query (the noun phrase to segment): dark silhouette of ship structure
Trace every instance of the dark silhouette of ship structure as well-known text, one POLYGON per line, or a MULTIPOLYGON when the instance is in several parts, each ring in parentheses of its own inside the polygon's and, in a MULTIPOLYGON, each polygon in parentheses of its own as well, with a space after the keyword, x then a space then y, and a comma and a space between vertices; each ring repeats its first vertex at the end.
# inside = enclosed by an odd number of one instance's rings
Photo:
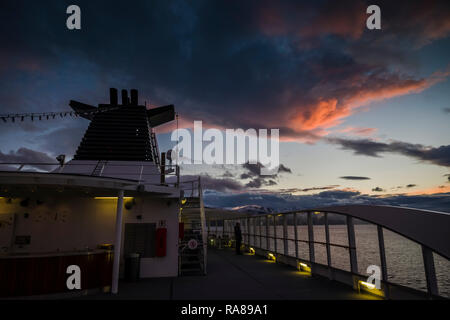
POLYGON ((91 121, 72 159, 66 162, 65 155, 57 156, 58 163, 41 164, 11 163, 0 167, 13 169, 0 172, 0 183, 2 190, 0 201, 0 297, 16 297, 70 292, 66 285, 66 268, 74 264, 80 267, 81 273, 90 275, 83 278, 81 287, 86 290, 98 288, 114 293, 118 292, 119 278, 131 279, 180 276, 187 272, 198 274, 206 274, 206 238, 204 234, 205 222, 202 202, 199 197, 200 180, 190 182, 189 201, 180 201, 185 191, 180 185, 180 173, 178 165, 166 164, 166 152, 159 153, 157 140, 154 128, 174 120, 175 116, 174 105, 169 105, 148 109, 146 105, 139 104, 138 90, 122 90, 120 104, 117 89, 110 88, 110 103, 94 106, 71 100, 69 104, 76 115, 91 121), (197 242, 197 247, 185 249, 190 239, 197 242), (189 217, 180 211, 189 205, 189 217))
POLYGON ((175 116, 174 106, 170 105, 149 109, 144 105, 140 105, 138 99, 138 91, 133 88, 130 92, 130 98, 126 89, 122 90, 121 105, 119 105, 117 88, 110 88, 110 104, 100 104, 96 107, 79 102, 71 100, 70 105, 75 112, 91 122, 74 156, 74 160, 118 160, 125 161, 129 160, 134 161, 153 161, 159 165, 159 156, 155 144, 156 140, 154 135, 153 128, 173 120, 175 116))

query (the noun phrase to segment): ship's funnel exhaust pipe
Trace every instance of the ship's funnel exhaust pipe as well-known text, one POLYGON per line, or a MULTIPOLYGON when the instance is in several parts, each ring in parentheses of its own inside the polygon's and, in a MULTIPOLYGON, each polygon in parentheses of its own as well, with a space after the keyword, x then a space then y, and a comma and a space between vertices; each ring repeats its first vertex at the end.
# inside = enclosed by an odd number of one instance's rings
POLYGON ((110 88, 110 104, 113 105, 117 105, 118 103, 118 93, 117 89, 113 88, 110 88))
POLYGON ((128 94, 127 90, 123 89, 122 88, 121 94, 122 92, 122 105, 128 105, 128 94))
POLYGON ((137 106, 138 104, 138 91, 135 89, 131 89, 130 91, 131 101, 131 105, 137 106))

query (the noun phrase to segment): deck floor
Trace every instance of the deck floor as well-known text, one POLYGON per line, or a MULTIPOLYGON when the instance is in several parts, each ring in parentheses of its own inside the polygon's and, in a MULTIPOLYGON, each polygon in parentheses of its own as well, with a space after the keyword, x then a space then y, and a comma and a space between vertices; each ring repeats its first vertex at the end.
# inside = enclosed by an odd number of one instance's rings
POLYGON ((143 279, 135 283, 120 282, 118 295, 112 295, 108 293, 91 295, 79 297, 76 299, 140 299, 163 300, 289 300, 318 299, 375 299, 371 295, 359 294, 346 285, 320 277, 311 277, 300 273, 290 266, 271 262, 259 256, 245 255, 236 255, 229 249, 220 250, 208 249, 208 274, 204 276, 189 276, 173 278, 161 278, 143 279))

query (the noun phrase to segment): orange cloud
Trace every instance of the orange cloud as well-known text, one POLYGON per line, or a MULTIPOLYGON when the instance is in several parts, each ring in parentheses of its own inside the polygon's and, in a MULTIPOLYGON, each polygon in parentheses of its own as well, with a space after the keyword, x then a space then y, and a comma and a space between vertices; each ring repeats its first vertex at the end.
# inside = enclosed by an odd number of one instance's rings
MULTIPOLYGON (((443 81, 450 75, 450 71, 443 72, 435 72, 429 78, 415 79, 403 79, 397 75, 380 75, 364 78, 360 76, 353 79, 347 83, 343 83, 341 88, 336 89, 336 97, 326 98, 319 98, 317 102, 306 105, 300 104, 292 108, 297 111, 289 116, 288 122, 290 127, 297 131, 324 129, 333 127, 341 123, 343 119, 354 113, 357 108, 361 107, 373 102, 414 93, 419 93, 437 83, 443 81)), ((327 90, 326 85, 319 85, 311 91, 318 92, 327 90)))

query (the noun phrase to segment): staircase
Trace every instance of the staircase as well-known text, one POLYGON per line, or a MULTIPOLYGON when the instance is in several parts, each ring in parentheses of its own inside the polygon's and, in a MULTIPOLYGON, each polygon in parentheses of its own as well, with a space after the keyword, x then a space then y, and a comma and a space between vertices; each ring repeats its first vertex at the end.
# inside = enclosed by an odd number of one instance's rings
POLYGON ((203 202, 200 180, 197 181, 198 196, 194 196, 194 192, 192 192, 190 197, 181 198, 180 209, 180 222, 184 222, 184 237, 180 240, 179 263, 179 276, 198 275, 205 275, 206 273, 207 250, 206 235, 206 226, 203 202))
POLYGON ((157 142, 156 135, 152 128, 150 128, 150 141, 152 152, 152 157, 155 164, 159 169, 160 164, 159 151, 157 142))
POLYGON ((91 174, 93 176, 101 176, 103 172, 104 168, 107 163, 107 161, 105 160, 99 160, 96 166, 91 174))
POLYGON ((182 244, 179 257, 179 272, 180 276, 199 275, 203 275, 206 273, 204 261, 204 252, 202 234, 193 230, 187 230, 184 237, 181 242, 182 244), (194 248, 190 248, 189 241, 192 241, 194 239, 198 245, 194 248))

